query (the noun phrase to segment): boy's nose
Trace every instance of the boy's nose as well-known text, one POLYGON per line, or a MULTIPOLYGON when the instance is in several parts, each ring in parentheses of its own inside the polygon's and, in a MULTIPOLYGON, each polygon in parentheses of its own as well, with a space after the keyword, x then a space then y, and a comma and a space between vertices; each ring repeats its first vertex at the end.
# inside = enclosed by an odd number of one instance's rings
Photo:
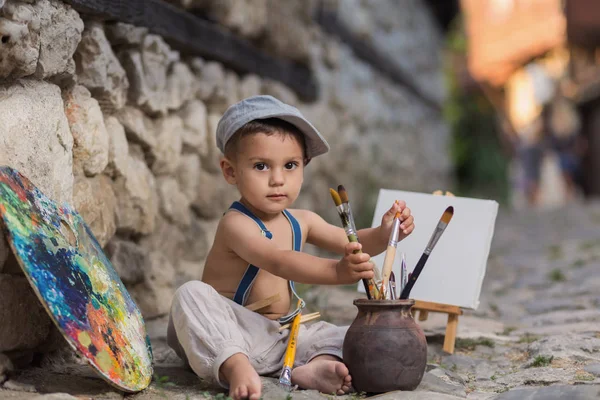
POLYGON ((273 169, 271 174, 270 177, 270 182, 271 186, 280 186, 284 184, 284 177, 283 172, 277 169, 273 169))

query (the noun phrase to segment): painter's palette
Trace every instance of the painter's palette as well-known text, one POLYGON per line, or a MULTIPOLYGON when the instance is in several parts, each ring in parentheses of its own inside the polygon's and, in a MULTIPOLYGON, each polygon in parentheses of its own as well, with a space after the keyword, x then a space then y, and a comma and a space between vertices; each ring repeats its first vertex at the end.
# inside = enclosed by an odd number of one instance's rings
POLYGON ((152 377, 152 352, 142 315, 88 227, 78 213, 67 205, 58 205, 48 198, 25 177, 15 170, 8 167, 0 167, 0 214, 4 222, 8 240, 35 292, 70 345, 81 355, 111 384, 124 391, 135 392, 148 387, 152 377))

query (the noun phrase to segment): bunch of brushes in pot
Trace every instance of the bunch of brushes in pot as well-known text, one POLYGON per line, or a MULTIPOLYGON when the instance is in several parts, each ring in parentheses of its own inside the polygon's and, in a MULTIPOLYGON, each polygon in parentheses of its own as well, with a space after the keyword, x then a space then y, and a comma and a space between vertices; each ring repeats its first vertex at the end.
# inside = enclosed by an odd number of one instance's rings
MULTIPOLYGON (((392 269, 396 253, 396 250, 400 235, 401 213, 396 213, 393 223, 384 260, 384 264, 381 272, 375 266, 375 279, 362 279, 368 299, 374 299, 381 300, 398 298, 396 292, 397 287, 394 273, 392 269)), ((437 224, 427 246, 412 273, 408 275, 404 253, 402 253, 400 288, 400 299, 409 299, 410 292, 423 269, 430 255, 453 216, 454 210, 450 205, 444 212, 437 224)), ((347 236, 350 242, 358 242, 358 236, 348 198, 347 190, 340 184, 337 192, 330 188, 330 193, 334 201, 347 236)))

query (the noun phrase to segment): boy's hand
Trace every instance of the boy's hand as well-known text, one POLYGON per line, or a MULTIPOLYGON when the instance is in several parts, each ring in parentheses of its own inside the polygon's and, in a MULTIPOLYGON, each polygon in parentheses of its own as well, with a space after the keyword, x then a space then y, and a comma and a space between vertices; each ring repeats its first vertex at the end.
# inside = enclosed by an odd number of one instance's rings
POLYGON ((414 229, 414 218, 411 214, 411 210, 407 207, 405 202, 401 200, 398 201, 394 202, 393 206, 383 215, 380 230, 382 239, 387 243, 391 233, 394 217, 397 212, 401 212, 400 220, 401 220, 399 241, 408 236, 414 229))
POLYGON ((357 242, 347 243, 345 247, 345 256, 337 263, 336 267, 337 279, 339 284, 350 284, 355 283, 362 279, 368 279, 373 278, 374 274, 373 270, 374 266, 372 262, 370 262, 370 256, 365 253, 361 253, 353 254, 354 251, 361 249, 361 244, 357 242))

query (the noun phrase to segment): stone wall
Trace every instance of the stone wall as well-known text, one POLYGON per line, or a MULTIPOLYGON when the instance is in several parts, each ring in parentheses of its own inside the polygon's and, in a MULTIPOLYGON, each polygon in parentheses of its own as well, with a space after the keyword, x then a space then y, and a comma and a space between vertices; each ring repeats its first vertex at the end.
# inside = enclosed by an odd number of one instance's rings
MULTIPOLYGON (((190 279, 199 279, 220 215, 236 197, 236 192, 223 181, 218 166, 219 153, 213 138, 217 122, 228 105, 248 96, 268 93, 297 106, 319 128, 332 146, 332 152, 311 162, 306 171, 305 187, 297 206, 311 208, 337 224, 328 189, 342 182, 348 189, 361 225, 369 224, 378 187, 426 191, 450 185, 450 167, 446 147, 448 132, 440 112, 430 109, 401 86, 393 83, 366 62, 358 60, 349 47, 323 32, 310 17, 317 1, 240 0, 236 1, 180 0, 179 5, 193 8, 273 54, 310 65, 321 84, 319 100, 305 105, 285 85, 254 75, 239 75, 218 62, 176 52, 160 37, 143 28, 86 19, 68 5, 56 0, 0 0, 0 164, 17 168, 53 200, 71 202, 89 224, 147 319, 167 314, 174 288, 190 279)), ((340 2, 340 15, 368 42, 393 56, 434 99, 444 100, 440 58, 441 36, 425 5, 419 0, 406 1, 398 8, 393 0, 372 2, 355 0, 340 2)), ((0 353, 44 349, 53 327, 31 291, 4 238, 0 238, 0 353)))

